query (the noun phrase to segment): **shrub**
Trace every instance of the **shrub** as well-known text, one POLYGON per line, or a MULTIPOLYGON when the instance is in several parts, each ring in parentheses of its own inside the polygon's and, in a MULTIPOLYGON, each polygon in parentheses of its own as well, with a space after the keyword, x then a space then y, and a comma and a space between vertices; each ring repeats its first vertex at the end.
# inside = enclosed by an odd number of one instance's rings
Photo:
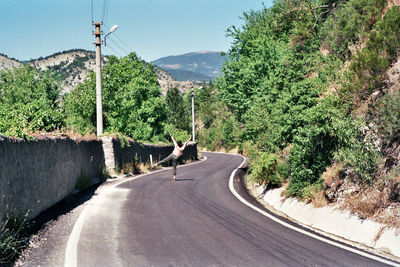
POLYGON ((250 162, 251 178, 258 183, 268 184, 272 186, 281 186, 283 179, 278 175, 280 174, 275 173, 278 162, 278 155, 263 152, 259 152, 257 156, 253 156, 251 163, 250 162))
POLYGON ((22 217, 17 217, 12 213, 8 213, 0 222, 0 264, 5 264, 10 262, 15 256, 20 254, 23 248, 27 246, 28 237, 26 235, 25 230, 27 223, 27 214, 22 217))
POLYGON ((382 135, 387 137, 390 142, 394 140, 399 140, 400 136, 400 92, 394 92, 396 93, 385 95, 378 103, 378 109, 375 114, 374 118, 379 128, 379 133, 382 135))
POLYGON ((64 117, 62 109, 59 103, 59 93, 60 95, 59 83, 48 73, 40 72, 27 65, 17 68, 0 72, 0 133, 10 136, 21 137, 25 137, 27 132, 50 131, 61 129, 64 125, 64 117))

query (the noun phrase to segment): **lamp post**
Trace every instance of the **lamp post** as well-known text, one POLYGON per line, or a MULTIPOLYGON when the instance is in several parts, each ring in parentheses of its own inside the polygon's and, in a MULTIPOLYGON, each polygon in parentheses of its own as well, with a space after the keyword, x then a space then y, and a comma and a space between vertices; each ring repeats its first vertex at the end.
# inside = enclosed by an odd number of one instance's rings
POLYGON ((119 26, 117 25, 113 25, 115 26, 112 26, 109 32, 110 33, 107 33, 104 37, 104 46, 106 46, 106 40, 107 36, 108 36, 116 30, 119 26))
MULTIPOLYGON (((95 25, 95 30, 94 34, 97 40, 93 43, 96 45, 96 120, 97 136, 99 136, 103 134, 103 128, 102 95, 102 89, 101 66, 101 37, 102 33, 100 27, 103 23, 93 23, 94 27, 95 25)), ((110 30, 110 31, 105 37, 112 33, 114 31, 118 28, 118 25, 114 25, 110 30)))
MULTIPOLYGON (((192 141, 195 142, 195 122, 194 105, 194 91, 193 87, 191 92, 192 106, 192 141)), ((201 90, 203 87, 201 86, 197 89, 201 90)))
POLYGON ((194 109, 194 91, 193 87, 191 92, 192 108, 192 141, 195 142, 195 124, 194 109))

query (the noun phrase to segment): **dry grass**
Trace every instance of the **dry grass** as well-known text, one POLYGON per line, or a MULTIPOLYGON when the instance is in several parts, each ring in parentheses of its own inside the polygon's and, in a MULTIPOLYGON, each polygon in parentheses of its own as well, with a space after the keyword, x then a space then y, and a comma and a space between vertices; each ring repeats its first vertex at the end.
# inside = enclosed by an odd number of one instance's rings
POLYGON ((328 200, 326 199, 324 191, 318 191, 320 192, 316 192, 316 193, 311 201, 311 203, 313 206, 318 208, 323 207, 328 205, 328 200))
POLYGON ((38 140, 45 140, 50 139, 54 140, 55 139, 70 139, 76 142, 77 143, 79 143, 83 141, 96 141, 101 140, 95 134, 91 134, 81 135, 77 133, 70 131, 68 132, 37 132, 33 133, 31 132, 27 132, 28 135, 38 140))
POLYGON ((397 180, 386 181, 388 180, 377 180, 373 186, 365 185, 361 186, 360 190, 351 194, 345 195, 341 204, 341 208, 349 210, 352 214, 356 214, 362 219, 370 219, 388 226, 386 227, 400 228, 400 203, 390 201, 390 196, 392 184, 397 180))
POLYGON ((151 168, 152 168, 150 164, 151 163, 145 162, 147 163, 140 163, 136 165, 138 166, 136 166, 138 171, 141 173, 149 173, 151 168))
POLYGON ((324 181, 324 186, 329 186, 336 185, 336 186, 341 184, 342 182, 340 178, 340 172, 343 168, 342 164, 336 163, 335 163, 330 167, 326 168, 326 170, 322 175, 322 177, 324 181))

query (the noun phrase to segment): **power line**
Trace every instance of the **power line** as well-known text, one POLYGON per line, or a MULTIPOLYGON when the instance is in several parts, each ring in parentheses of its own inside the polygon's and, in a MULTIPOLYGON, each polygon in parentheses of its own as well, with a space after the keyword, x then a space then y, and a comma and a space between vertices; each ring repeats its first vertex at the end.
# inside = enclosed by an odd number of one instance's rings
POLYGON ((105 20, 106 13, 106 9, 108 9, 108 0, 104 0, 103 3, 102 18, 102 20, 100 21, 104 22, 105 20))
POLYGON ((93 9, 93 0, 91 0, 91 12, 92 24, 94 22, 93 9))
POLYGON ((106 38, 108 39, 116 46, 122 51, 125 53, 123 54, 129 54, 129 51, 126 50, 121 46, 112 38, 108 37, 110 38, 106 38))
MULTIPOLYGON (((114 32, 113 35, 114 36, 124 45, 127 47, 130 52, 134 50, 125 42, 114 32)), ((109 26, 105 24, 104 26, 108 28, 109 30, 110 28, 109 26)))
POLYGON ((109 4, 109 0, 106 0, 106 2, 107 2, 105 11, 104 20, 103 20, 105 24, 108 13, 109 4))
POLYGON ((107 45, 109 46, 105 46, 115 52, 118 56, 122 58, 123 56, 116 50, 111 46, 107 45))

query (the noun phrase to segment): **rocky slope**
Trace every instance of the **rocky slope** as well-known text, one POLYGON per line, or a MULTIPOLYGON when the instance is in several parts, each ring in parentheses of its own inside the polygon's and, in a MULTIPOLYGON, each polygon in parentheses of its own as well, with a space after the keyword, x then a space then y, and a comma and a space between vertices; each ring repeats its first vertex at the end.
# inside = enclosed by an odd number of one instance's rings
POLYGON ((172 75, 160 68, 156 66, 155 65, 154 70, 155 72, 158 77, 158 81, 160 85, 163 95, 165 96, 168 90, 173 88, 175 87, 182 93, 187 92, 185 91, 190 90, 195 87, 194 83, 190 81, 176 81, 172 76, 172 75))
MULTIPOLYGON (((79 49, 75 49, 73 50, 65 51, 53 54, 44 58, 40 58, 30 61, 28 64, 43 71, 48 70, 54 71, 58 77, 62 82, 62 90, 64 93, 68 92, 85 80, 90 70, 95 70, 95 52, 79 49)), ((185 92, 196 86, 191 81, 177 81, 167 72, 155 66, 155 71, 158 77, 158 80, 164 96, 168 90, 174 87, 178 88, 181 92, 185 92)), ((0 54, 0 70, 5 70, 21 66, 23 63, 0 54)), ((103 64, 106 64, 107 57, 103 57, 103 64)))
MULTIPOLYGON (((77 49, 79 50, 71 50, 58 53, 52 55, 44 58, 40 58, 35 60, 30 61, 30 65, 41 70, 51 70, 55 72, 58 76, 62 83, 63 92, 68 92, 74 88, 80 83, 85 80, 90 70, 94 70, 96 65, 95 62, 95 53, 92 51, 83 50, 77 49)), ((108 57, 103 57, 103 65, 107 58, 108 57)))
POLYGON ((14 59, 12 59, 6 56, 7 55, 0 54, 0 70, 7 70, 16 67, 20 66, 22 63, 14 59))

